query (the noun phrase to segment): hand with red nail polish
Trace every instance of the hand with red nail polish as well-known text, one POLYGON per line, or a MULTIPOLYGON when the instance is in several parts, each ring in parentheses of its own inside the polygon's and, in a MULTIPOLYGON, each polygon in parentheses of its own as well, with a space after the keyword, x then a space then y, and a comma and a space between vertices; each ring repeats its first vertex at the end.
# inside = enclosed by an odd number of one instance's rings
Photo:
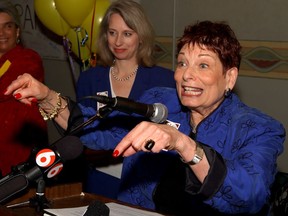
POLYGON ((14 94, 14 98, 18 100, 19 99, 23 96, 19 93, 15 93, 17 94, 14 94))
POLYGON ((113 155, 113 157, 118 157, 119 155, 119 151, 118 150, 114 150, 113 155))
MULTIPOLYGON (((68 125, 68 120, 70 113, 68 106, 68 102, 64 98, 59 95, 61 94, 52 90, 47 86, 35 78, 31 74, 25 73, 21 75, 9 85, 8 86, 6 91, 3 95, 11 95, 20 102, 30 106, 34 107, 36 103, 39 107, 37 107, 37 112, 39 112, 39 108, 40 106, 43 112, 40 112, 42 114, 46 112, 47 113, 55 112, 54 119, 58 125, 64 129, 67 129, 68 125), (61 113, 61 118, 55 118, 60 116, 59 113, 61 113), (60 106, 58 104, 61 106, 56 109, 55 107, 60 106)), ((43 116, 44 120, 48 120, 47 116, 43 116)))
POLYGON ((33 103, 37 103, 38 102, 37 98, 32 98, 31 101, 33 103))
POLYGON ((29 104, 36 103, 42 100, 48 96, 50 89, 45 85, 41 82, 39 81, 29 74, 24 74, 22 75, 21 75, 8 86, 4 94, 5 95, 9 95, 13 94, 13 97, 21 102, 25 104, 29 104))

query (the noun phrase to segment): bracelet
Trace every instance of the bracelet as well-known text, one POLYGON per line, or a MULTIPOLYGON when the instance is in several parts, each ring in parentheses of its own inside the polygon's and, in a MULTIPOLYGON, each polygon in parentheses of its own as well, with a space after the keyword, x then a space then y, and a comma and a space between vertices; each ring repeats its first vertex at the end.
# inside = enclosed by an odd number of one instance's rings
POLYGON ((59 115, 62 111, 64 111, 68 106, 68 99, 65 97, 60 96, 66 103, 62 108, 61 106, 58 112, 59 115))
POLYGON ((204 151, 202 145, 199 143, 195 141, 196 145, 196 148, 194 156, 192 160, 187 162, 181 157, 180 156, 181 161, 190 165, 194 165, 199 163, 202 159, 204 155, 204 151))
MULTIPOLYGON (((45 121, 54 119, 58 114, 66 108, 67 108, 68 104, 68 102, 66 102, 66 104, 62 107, 61 108, 62 104, 61 99, 62 98, 60 93, 56 93, 57 95, 57 100, 56 107, 55 105, 50 113, 47 113, 44 109, 39 106, 39 111, 45 121)), ((66 101, 65 98, 64 100, 66 101)))

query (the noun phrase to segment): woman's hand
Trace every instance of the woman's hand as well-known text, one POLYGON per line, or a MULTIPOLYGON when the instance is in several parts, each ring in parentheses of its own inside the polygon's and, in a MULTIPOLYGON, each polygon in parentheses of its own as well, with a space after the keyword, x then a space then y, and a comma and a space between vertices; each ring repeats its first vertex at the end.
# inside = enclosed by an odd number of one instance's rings
POLYGON ((125 136, 122 140, 116 147, 112 156, 116 157, 122 154, 125 157, 132 155, 139 151, 150 151, 155 153, 159 153, 161 151, 176 150, 182 156, 182 151, 187 150, 189 151, 189 148, 193 152, 195 148, 195 142, 187 136, 179 131, 173 127, 169 125, 152 123, 153 122, 141 122, 125 136))
MULTIPOLYGON (((196 150, 196 145, 195 141, 188 136, 182 133, 175 128, 169 125, 152 123, 150 122, 142 122, 139 124, 126 135, 116 147, 113 153, 114 158, 120 155, 125 157, 133 155, 139 151, 152 152, 157 153, 164 150, 164 151, 173 150, 177 151, 184 161, 191 161, 195 154, 196 150)), ((205 154, 204 154, 203 158, 199 164, 193 165, 189 166, 202 184, 209 171, 210 167, 205 154)))
POLYGON ((6 91, 3 95, 8 95, 13 94, 14 98, 25 104, 31 105, 31 103, 39 102, 42 101, 47 98, 50 92, 50 89, 42 83, 40 82, 29 74, 25 73, 25 74, 21 75, 8 86, 6 91))

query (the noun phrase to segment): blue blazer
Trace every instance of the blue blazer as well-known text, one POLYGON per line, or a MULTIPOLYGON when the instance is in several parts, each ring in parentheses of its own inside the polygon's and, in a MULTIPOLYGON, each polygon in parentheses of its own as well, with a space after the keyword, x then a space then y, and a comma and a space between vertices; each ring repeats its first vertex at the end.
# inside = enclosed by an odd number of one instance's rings
MULTIPOLYGON (((83 105, 91 107, 95 110, 99 109, 98 105, 96 100, 88 99, 82 100, 80 99, 86 96, 90 96, 105 92, 105 95, 111 97, 111 87, 109 79, 109 73, 110 67, 97 66, 91 68, 88 70, 81 73, 77 83, 77 101, 83 105)), ((174 72, 168 69, 159 66, 147 67, 142 67, 140 66, 137 71, 134 83, 130 92, 129 99, 134 100, 138 99, 144 91, 154 87, 175 87, 174 72)), ((120 181, 118 178, 99 171, 95 169, 89 169, 88 176, 85 189, 87 192, 99 194, 112 198, 117 198, 120 181), (103 182, 101 185, 100 187, 99 182, 103 182)), ((117 120, 108 118, 104 120, 106 124, 101 124, 94 130, 101 131, 108 130, 114 126, 123 124, 121 117, 117 120)), ((109 149, 105 142, 97 141, 98 146, 99 145, 103 147, 99 149, 109 149)), ((92 146, 96 145, 95 140, 89 139, 92 146)))
MULTIPOLYGON (((270 187, 277 171, 277 158, 283 151, 283 145, 285 138, 285 129, 281 123, 256 109, 250 107, 241 102, 237 95, 232 93, 231 97, 227 98, 208 116, 198 124, 196 133, 193 138, 203 144, 206 156, 210 164, 210 170, 203 184, 199 183, 193 174, 192 170, 181 162, 173 174, 172 167, 180 160, 177 153, 173 151, 163 152, 157 154, 144 152, 139 152, 124 159, 121 183, 118 199, 122 201, 152 209, 157 208, 155 196, 166 170, 172 172, 169 178, 179 179, 183 178, 182 185, 173 184, 164 186, 160 202, 167 198, 169 204, 180 203, 181 207, 189 212, 203 212, 210 208, 216 211, 228 214, 255 214, 269 201, 270 187), (180 188, 180 196, 170 195, 170 191, 177 189, 180 188), (180 170, 184 171, 178 175, 180 170)), ((118 119, 122 124, 114 124, 111 128, 101 131, 96 129, 102 122, 96 121, 86 128, 87 134, 81 137, 81 141, 90 148, 97 149, 113 149, 135 124, 143 119, 136 116, 129 116, 115 110, 109 117, 118 119)), ((175 89, 163 88, 154 88, 145 92, 139 100, 143 103, 162 103, 166 105, 169 111, 168 120, 180 125, 178 130, 188 135, 191 131, 190 120, 190 111, 181 106, 175 89)), ((81 110, 86 119, 95 113, 94 109, 80 105, 81 110)))
MULTIPOLYGON (((95 95, 100 92, 107 92, 109 97, 112 97, 111 91, 111 87, 109 79, 109 73, 110 67, 97 66, 91 68, 88 70, 81 73, 78 80, 77 85, 77 99, 82 105, 94 107, 97 106, 96 101, 91 100, 87 100, 81 101, 81 98, 85 96, 95 95)), ((141 96, 144 91, 154 87, 170 87, 175 88, 174 72, 168 69, 159 66, 149 67, 143 67, 139 66, 130 94, 128 98, 133 100, 137 100, 141 96)))

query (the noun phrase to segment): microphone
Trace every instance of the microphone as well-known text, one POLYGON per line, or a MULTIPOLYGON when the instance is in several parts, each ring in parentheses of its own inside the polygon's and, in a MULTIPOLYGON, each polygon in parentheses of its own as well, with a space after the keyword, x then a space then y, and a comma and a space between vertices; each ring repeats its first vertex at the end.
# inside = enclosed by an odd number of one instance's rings
POLYGON ((168 114, 168 110, 166 106, 160 103, 148 104, 147 104, 136 102, 130 99, 122 97, 118 97, 118 96, 113 98, 105 96, 100 95, 96 95, 94 96, 90 96, 85 98, 91 98, 95 99, 99 102, 105 104, 110 107, 114 108, 116 110, 124 112, 129 114, 134 113, 148 118, 153 122, 158 123, 162 123, 166 121, 167 119, 168 114))
POLYGON ((67 136, 63 137, 47 148, 41 149, 36 155, 35 161, 36 165, 27 171, 22 169, 15 173, 13 172, 9 174, 0 180, 0 204, 1 204, 8 199, 14 195, 24 190, 28 187, 30 182, 39 180, 41 178, 52 178, 60 173, 63 167, 63 163, 68 160, 76 159, 83 151, 83 146, 79 138, 75 136, 67 136))
POLYGON ((110 208, 109 210, 108 206, 101 202, 96 200, 97 201, 92 202, 88 207, 83 216, 109 216, 110 212, 110 208))

